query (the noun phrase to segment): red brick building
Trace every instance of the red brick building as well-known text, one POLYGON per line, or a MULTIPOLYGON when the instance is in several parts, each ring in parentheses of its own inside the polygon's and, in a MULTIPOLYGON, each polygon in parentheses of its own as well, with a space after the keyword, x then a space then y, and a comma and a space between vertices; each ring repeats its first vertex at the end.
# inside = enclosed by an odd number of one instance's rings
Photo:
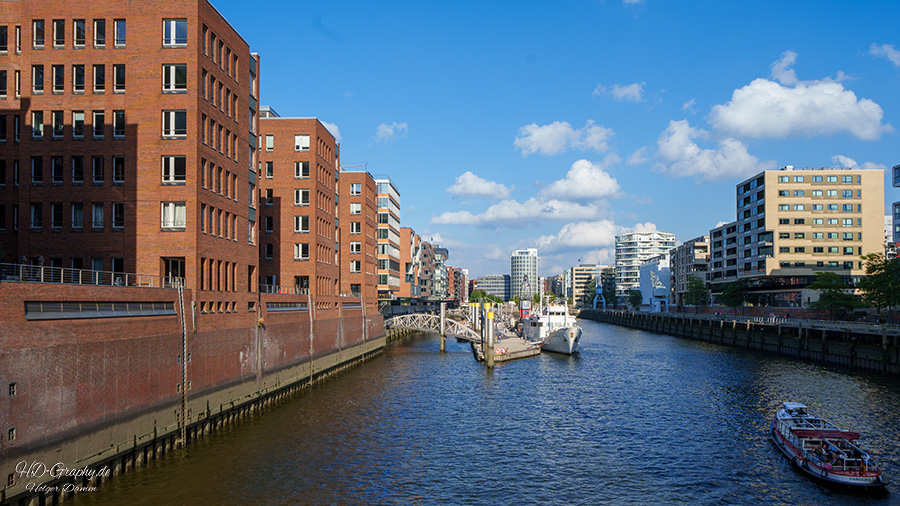
POLYGON ((336 216, 337 194, 337 169, 339 165, 339 146, 334 137, 321 122, 314 118, 280 118, 271 108, 263 107, 260 122, 260 188, 263 204, 260 208, 261 238, 260 274, 264 284, 297 287, 317 295, 335 295, 339 294, 338 237, 336 216))
POLYGON ((258 62, 246 42, 206 0, 132 4, 102 0, 91 4, 25 1, 0 3, 0 96, 0 240, 6 261, 119 272, 137 272, 185 277, 187 286, 211 293, 201 297, 204 310, 233 311, 238 307, 238 294, 255 288, 256 251, 252 192, 259 81, 258 62))
POLYGON ((338 214, 340 225, 340 278, 341 292, 347 295, 358 296, 362 295, 367 303, 373 303, 377 300, 376 281, 377 266, 376 261, 376 237, 377 229, 376 220, 377 210, 376 205, 377 187, 372 175, 367 172, 358 172, 342 170, 339 175, 339 199, 338 214))

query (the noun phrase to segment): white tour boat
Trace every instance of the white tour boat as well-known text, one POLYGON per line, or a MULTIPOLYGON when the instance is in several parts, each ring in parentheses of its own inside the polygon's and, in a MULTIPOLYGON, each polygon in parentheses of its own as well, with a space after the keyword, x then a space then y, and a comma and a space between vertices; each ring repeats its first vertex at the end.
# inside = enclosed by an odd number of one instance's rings
POLYGON ((523 320, 523 329, 522 333, 524 338, 532 341, 541 343, 541 350, 570 355, 576 351, 583 330, 576 324, 576 318, 570 314, 566 305, 550 304, 537 311, 532 312, 529 317, 523 320))
POLYGON ((771 425, 771 435, 777 447, 803 472, 813 477, 829 483, 847 485, 853 487, 882 487, 887 484, 882 477, 882 470, 873 465, 869 453, 858 447, 859 433, 840 429, 826 420, 808 414, 806 405, 794 402, 785 402, 776 413, 771 425))

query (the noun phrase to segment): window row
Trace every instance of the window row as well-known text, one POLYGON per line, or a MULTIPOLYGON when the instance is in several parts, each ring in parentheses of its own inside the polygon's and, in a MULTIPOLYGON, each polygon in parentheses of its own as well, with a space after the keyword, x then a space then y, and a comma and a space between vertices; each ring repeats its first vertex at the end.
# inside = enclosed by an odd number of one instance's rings
MULTIPOLYGON (((76 48, 84 48, 88 40, 91 40, 94 48, 105 48, 108 42, 107 19, 94 19, 90 25, 86 19, 71 19, 71 25, 65 20, 61 19, 52 19, 48 28, 44 19, 33 19, 32 24, 32 48, 37 49, 44 49, 47 44, 47 29, 50 29, 51 43, 53 48, 62 48, 66 46, 66 35, 67 27, 71 26, 72 45, 76 48), (93 28, 90 37, 87 31, 89 26, 93 28)), ((126 23, 124 19, 114 19, 111 24, 114 47, 124 47, 126 42, 126 23)), ((0 29, 0 53, 8 51, 8 27, 3 25, 0 29)), ((16 53, 21 52, 21 26, 15 26, 15 35, 16 53)))
POLYGON ((201 114, 201 139, 204 144, 233 160, 238 162, 237 144, 238 146, 238 138, 237 134, 231 131, 204 114, 201 114))
MULTIPOLYGON (((309 152, 310 148, 310 135, 306 134, 294 134, 294 152, 309 152)), ((274 151, 275 139, 274 134, 265 134, 265 151, 270 152, 274 151)))
MULTIPOLYGON (((847 246, 843 247, 837 246, 817 246, 811 248, 813 253, 824 254, 862 255, 862 248, 860 247, 847 246)), ((779 253, 806 253, 806 247, 793 247, 793 252, 791 247, 779 247, 779 253)))
MULTIPOLYGON (((854 261, 848 261, 840 262, 838 261, 817 261, 815 267, 820 268, 827 267, 831 268, 852 269, 854 268, 854 261)), ((796 261, 792 263, 794 267, 807 267, 806 262, 802 261, 796 261)), ((791 262, 787 261, 780 261, 778 266, 782 268, 791 267, 791 262)), ((858 269, 862 269, 862 262, 856 262, 858 269)))
POLYGON ((231 213, 205 204, 201 204, 200 217, 200 230, 202 233, 227 239, 237 241, 237 215, 231 213))
MULTIPOLYGON (((850 175, 836 176, 838 175, 825 176, 818 175, 814 176, 810 176, 810 181, 814 183, 826 182, 831 183, 836 183, 840 181, 843 184, 853 184, 854 180, 854 176, 850 175)), ((802 183, 806 181, 806 176, 786 176, 778 176, 778 183, 787 183, 789 182, 802 183)), ((856 184, 861 184, 861 175, 855 176, 856 184)))
MULTIPOLYGON (((791 210, 798 211, 804 211, 808 208, 814 211, 828 211, 849 213, 854 211, 854 204, 795 204, 791 205, 787 204, 781 204, 777 207, 779 211, 787 211, 791 210)), ((861 212, 861 204, 855 204, 856 212, 861 212)))
MULTIPOLYGON (((840 197, 845 199, 852 198, 854 194, 853 190, 811 190, 811 196, 816 197, 821 197, 825 196, 830 197, 840 197)), ((787 197, 792 195, 796 197, 801 197, 805 196, 805 190, 795 190, 792 192, 788 190, 779 190, 778 193, 779 197, 787 197)), ((861 190, 856 190, 856 198, 861 198, 861 190)))
POLYGON ((203 68, 201 76, 201 97, 210 103, 236 122, 238 121, 238 95, 220 81, 219 82, 203 68))
MULTIPOLYGON (((118 185, 124 184, 126 167, 124 156, 84 156, 76 155, 70 156, 67 163, 63 155, 46 157, 40 156, 34 156, 30 158, 31 177, 31 186, 39 186, 47 182, 54 185, 61 185, 67 182, 73 185, 83 185, 86 180, 86 173, 93 185, 103 185, 109 176, 106 166, 111 166, 112 183, 118 185), (66 174, 70 175, 67 181, 66 174)), ((1 159, 0 164, 0 188, 5 187, 11 174, 12 186, 18 187, 20 182, 20 165, 19 160, 9 160, 1 159)))
MULTIPOLYGON (((309 161, 294 161, 294 179, 308 179, 310 174, 309 169, 309 161)), ((267 179, 271 179, 274 178, 275 172, 275 161, 265 161, 265 167, 264 174, 267 179)))
MULTIPOLYGON (((66 74, 70 75, 70 81, 73 93, 84 94, 86 86, 86 70, 90 69, 93 94, 104 94, 108 88, 108 77, 112 77, 112 90, 116 93, 123 93, 125 89, 126 69, 125 64, 115 64, 111 65, 95 64, 88 67, 83 64, 72 64, 68 73, 65 65, 49 65, 49 77, 46 72, 44 65, 31 65, 31 79, 32 93, 36 95, 42 94, 49 89, 55 94, 65 93, 66 87, 66 74), (107 67, 111 67, 111 75, 108 71, 107 67)), ((19 70, 15 70, 13 80, 14 94, 17 98, 21 96, 21 75, 19 70)), ((0 96, 6 96, 8 85, 7 70, 1 70, 0 75, 0 96)))
MULTIPOLYGON (((228 170, 205 159, 201 159, 200 176, 201 187, 225 197, 237 201, 237 175, 228 170)), ((251 197, 251 206, 253 200, 251 197)))
MULTIPOLYGON (((840 233, 838 232, 813 232, 811 235, 812 239, 842 239, 845 241, 854 241, 854 232, 848 232, 840 233)), ((792 234, 794 239, 806 239, 806 233, 802 232, 796 232, 792 234)), ((779 239, 789 239, 792 237, 790 232, 779 232, 779 239)), ((856 240, 862 241, 862 233, 858 232, 856 235, 856 240)))
MULTIPOLYGON (((45 225, 49 225, 50 231, 60 231, 66 226, 72 231, 82 231, 87 226, 93 231, 104 231, 107 225, 107 218, 111 217, 112 230, 122 230, 125 226, 125 204, 121 202, 106 203, 102 202, 89 202, 55 203, 34 202, 29 205, 30 217, 29 226, 32 232, 42 231, 45 225)), ((19 205, 11 205, 12 231, 19 231, 19 205)), ((4 229, 6 221, 6 205, 0 205, 0 230, 4 229)))
MULTIPOLYGON (((40 140, 46 137, 48 125, 50 129, 50 136, 54 139, 63 139, 66 135, 67 128, 71 128, 71 138, 77 140, 84 139, 86 130, 85 119, 86 111, 72 111, 70 123, 66 123, 66 111, 57 110, 51 111, 48 118, 44 111, 31 111, 31 140, 40 140)), ((90 132, 93 139, 105 139, 107 134, 107 111, 99 110, 93 110, 91 114, 90 132)), ((124 139, 126 132, 125 110, 113 110, 112 115, 112 134, 114 139, 124 139)), ((18 141, 18 135, 16 135, 16 141, 18 141)))
MULTIPOLYGON (((232 262, 201 257, 200 262, 200 271, 199 282, 201 290, 214 291, 223 291, 230 292, 237 291, 237 264, 232 262)), ((234 310, 234 303, 225 302, 226 307, 230 306, 232 311, 234 310)), ((218 303, 212 302, 208 303, 214 307, 218 303)), ((221 302, 219 302, 219 312, 222 312, 221 302)), ((211 309, 208 311, 215 311, 211 309)))
POLYGON ((238 58, 237 53, 232 51, 224 42, 222 39, 217 37, 215 33, 204 24, 202 27, 202 44, 203 54, 210 57, 211 61, 215 64, 228 75, 238 82, 238 58))
MULTIPOLYGON (((811 220, 813 225, 833 225, 835 226, 839 225, 845 227, 862 226, 862 218, 856 218, 856 225, 854 225, 854 218, 845 218, 841 219, 837 218, 830 218, 826 219, 822 218, 815 218, 811 220)), ((793 224, 791 219, 782 218, 778 220, 780 225, 805 225, 806 219, 804 218, 797 218, 793 219, 793 224)))

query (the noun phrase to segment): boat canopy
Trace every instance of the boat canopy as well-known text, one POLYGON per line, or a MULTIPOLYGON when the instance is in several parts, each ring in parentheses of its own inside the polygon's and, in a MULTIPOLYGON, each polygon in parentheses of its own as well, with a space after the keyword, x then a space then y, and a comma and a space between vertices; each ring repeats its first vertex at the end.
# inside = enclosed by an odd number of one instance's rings
POLYGON ((786 411, 791 412, 796 412, 798 411, 804 415, 807 411, 808 407, 804 404, 796 402, 784 402, 783 407, 786 411))
POLYGON ((835 429, 809 429, 792 427, 790 430, 797 436, 801 438, 824 438, 835 439, 856 440, 860 438, 860 433, 850 431, 835 429))

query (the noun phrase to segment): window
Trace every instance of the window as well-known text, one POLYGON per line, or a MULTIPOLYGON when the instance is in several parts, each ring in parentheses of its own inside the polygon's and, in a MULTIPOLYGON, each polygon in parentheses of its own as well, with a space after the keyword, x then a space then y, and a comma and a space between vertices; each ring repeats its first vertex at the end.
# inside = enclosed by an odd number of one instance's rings
POLYGON ((122 156, 113 156, 113 183, 118 185, 124 184, 125 180, 125 158, 122 156))
POLYGON ((361 261, 359 260, 351 260, 350 263, 350 272, 355 273, 360 273, 361 271, 361 261))
POLYGON ((801 219, 803 218, 799 219, 794 219, 794 224, 796 225, 801 224, 805 224, 805 219, 801 219))
POLYGON ((837 176, 827 176, 826 181, 831 183, 832 182, 836 183, 837 181, 837 176))
POLYGON ((804 190, 796 190, 793 192, 793 196, 804 196, 804 190))
POLYGON ((781 197, 786 197, 790 195, 790 192, 787 190, 779 190, 778 192, 778 196, 781 197))
POLYGON ((42 228, 42 203, 31 203, 30 207, 31 211, 31 229, 38 229, 42 228))
POLYGON ((184 184, 186 181, 186 160, 185 156, 162 156, 162 180, 163 184, 184 184))
POLYGON ((295 178, 300 179, 304 179, 309 177, 309 162, 297 161, 295 164, 295 178))
POLYGON ((53 138, 59 139, 63 137, 64 129, 64 111, 51 111, 52 134, 53 138))
POLYGON ((113 66, 114 74, 114 93, 123 93, 125 90, 125 64, 116 64, 113 66))
POLYGON ((294 216, 294 231, 297 233, 309 233, 309 216, 294 216))
POLYGON ((309 151, 310 147, 310 135, 301 134, 299 135, 295 135, 295 142, 294 140, 295 147, 295 151, 300 152, 305 152, 309 151))
POLYGON ((71 210, 72 208, 72 229, 79 230, 83 228, 83 203, 78 202, 76 203, 72 203, 71 210))
POLYGON ((822 176, 813 176, 812 179, 813 182, 822 182, 823 180, 822 176))
POLYGON ((102 230, 104 227, 104 203, 92 203, 92 221, 91 228, 94 230, 102 230))
POLYGON ((42 94, 44 90, 44 69, 43 65, 32 65, 33 94, 42 94))
POLYGON ((8 84, 7 83, 7 70, 0 70, 0 97, 6 97, 7 95, 8 84))
POLYGON ((118 19, 114 21, 114 25, 115 47, 121 47, 125 46, 126 40, 126 24, 124 19, 118 19))
POLYGON ((842 184, 852 184, 852 176, 842 176, 842 184))
POLYGON ((815 197, 821 197, 823 194, 822 190, 813 190, 812 192, 812 196, 815 197))
POLYGON ((294 243, 294 260, 309 260, 309 243, 294 243))
POLYGON ((74 39, 73 43, 76 48, 82 48, 85 46, 86 36, 86 27, 84 19, 75 19, 74 22, 74 39))
POLYGON ((93 85, 94 93, 105 93, 105 65, 93 65, 93 85))
POLYGON ((272 161, 266 161, 265 164, 265 177, 269 179, 273 178, 274 174, 274 162, 272 161))
POLYGON ((93 113, 92 125, 93 131, 93 138, 98 139, 104 138, 105 124, 105 111, 98 111, 94 110, 93 113))
POLYGON ((294 205, 303 206, 309 206, 309 189, 295 189, 294 194, 294 205))
POLYGON ((125 220, 125 212, 124 203, 120 202, 116 202, 112 204, 113 222, 113 230, 120 230, 124 228, 125 220))
POLYGON ((266 189, 265 190, 265 205, 270 206, 274 205, 274 195, 273 190, 272 188, 268 188, 266 189))
POLYGON ((104 47, 106 42, 106 26, 105 19, 95 19, 93 24, 94 30, 93 29, 94 37, 94 46, 98 48, 104 47))
POLYGON ((186 137, 186 110, 167 110, 163 112, 163 137, 186 137))
POLYGON ((795 247, 794 250, 795 253, 805 253, 805 247, 795 247))
POLYGON ((177 46, 187 46, 187 19, 165 19, 163 22, 163 44, 168 47, 177 46))
POLYGON ((64 65, 52 65, 52 83, 54 93, 64 93, 64 65))
POLYGON ((270 234, 274 232, 274 217, 270 216, 265 216, 264 219, 264 229, 265 233, 270 234))
POLYGON ((124 138, 126 129, 125 116, 125 110, 113 110, 114 116, 114 138, 124 138))
POLYGON ((84 161, 82 156, 72 156, 72 184, 77 185, 83 184, 84 180, 84 170, 83 165, 84 161))
POLYGON ((842 226, 845 227, 852 227, 853 225, 853 219, 851 218, 846 218, 842 220, 842 226))
POLYGON ((785 183, 789 182, 789 177, 787 176, 779 176, 778 178, 778 182, 780 183, 784 182, 785 183))
POLYGON ((161 227, 165 229, 184 229, 186 225, 185 212, 185 202, 161 202, 161 227))
POLYGON ((14 85, 15 97, 18 98, 21 96, 21 75, 20 70, 14 70, 14 85))
POLYGON ((361 203, 350 203, 350 214, 353 215, 357 215, 361 214, 361 203))
POLYGON ((350 253, 361 253, 361 242, 355 241, 350 243, 350 253))
POLYGON ((84 134, 84 111, 73 111, 73 137, 77 139, 83 138, 84 134))
POLYGON ((53 43, 54 47, 63 47, 65 44, 65 20, 53 20, 53 43))
POLYGON ((819 211, 823 210, 823 205, 821 204, 813 204, 812 206, 812 210, 815 211, 819 211))
POLYGON ((0 53, 6 54, 8 50, 8 26, 0 26, 0 53))
POLYGON ((33 47, 37 49, 43 48, 45 44, 44 20, 33 20, 33 47))
POLYGON ((849 212, 853 212, 853 205, 851 204, 843 204, 842 207, 842 212, 846 213, 849 212))
POLYGON ((853 233, 851 232, 847 232, 843 233, 843 240, 846 241, 852 241, 853 239, 853 233))
POLYGON ((73 92, 78 93, 83 93, 85 88, 84 73, 84 65, 73 65, 73 92))
POLYGON ((362 190, 361 189, 362 185, 360 184, 351 184, 350 187, 350 195, 353 196, 358 196, 362 194, 362 190))
POLYGON ((802 176, 794 176, 793 182, 804 182, 804 177, 802 176))
POLYGON ((351 222, 350 233, 353 234, 361 234, 361 222, 351 222))
POLYGON ((187 89, 187 64, 163 64, 163 91, 169 93, 184 93, 187 89))
POLYGON ((266 135, 265 138, 265 147, 266 151, 270 152, 274 150, 274 136, 272 135, 266 135))
POLYGON ((43 111, 32 111, 32 139, 39 139, 43 138, 44 130, 44 126, 43 111))
POLYGON ((104 181, 104 160, 103 156, 92 156, 92 180, 95 185, 102 185, 104 181))
POLYGON ((804 204, 796 204, 793 206, 793 210, 797 211, 801 211, 805 208, 804 204))
POLYGON ((267 260, 272 260, 273 258, 273 253, 274 249, 273 244, 265 244, 264 247, 264 258, 267 260))
POLYGON ((781 211, 788 211, 790 208, 791 207, 787 204, 779 204, 778 206, 778 210, 781 211))
POLYGON ((63 156, 52 156, 51 159, 51 182, 57 185, 63 183, 63 156))
POLYGON ((813 234, 813 239, 822 239, 824 238, 824 234, 820 232, 816 232, 814 233, 813 234))

